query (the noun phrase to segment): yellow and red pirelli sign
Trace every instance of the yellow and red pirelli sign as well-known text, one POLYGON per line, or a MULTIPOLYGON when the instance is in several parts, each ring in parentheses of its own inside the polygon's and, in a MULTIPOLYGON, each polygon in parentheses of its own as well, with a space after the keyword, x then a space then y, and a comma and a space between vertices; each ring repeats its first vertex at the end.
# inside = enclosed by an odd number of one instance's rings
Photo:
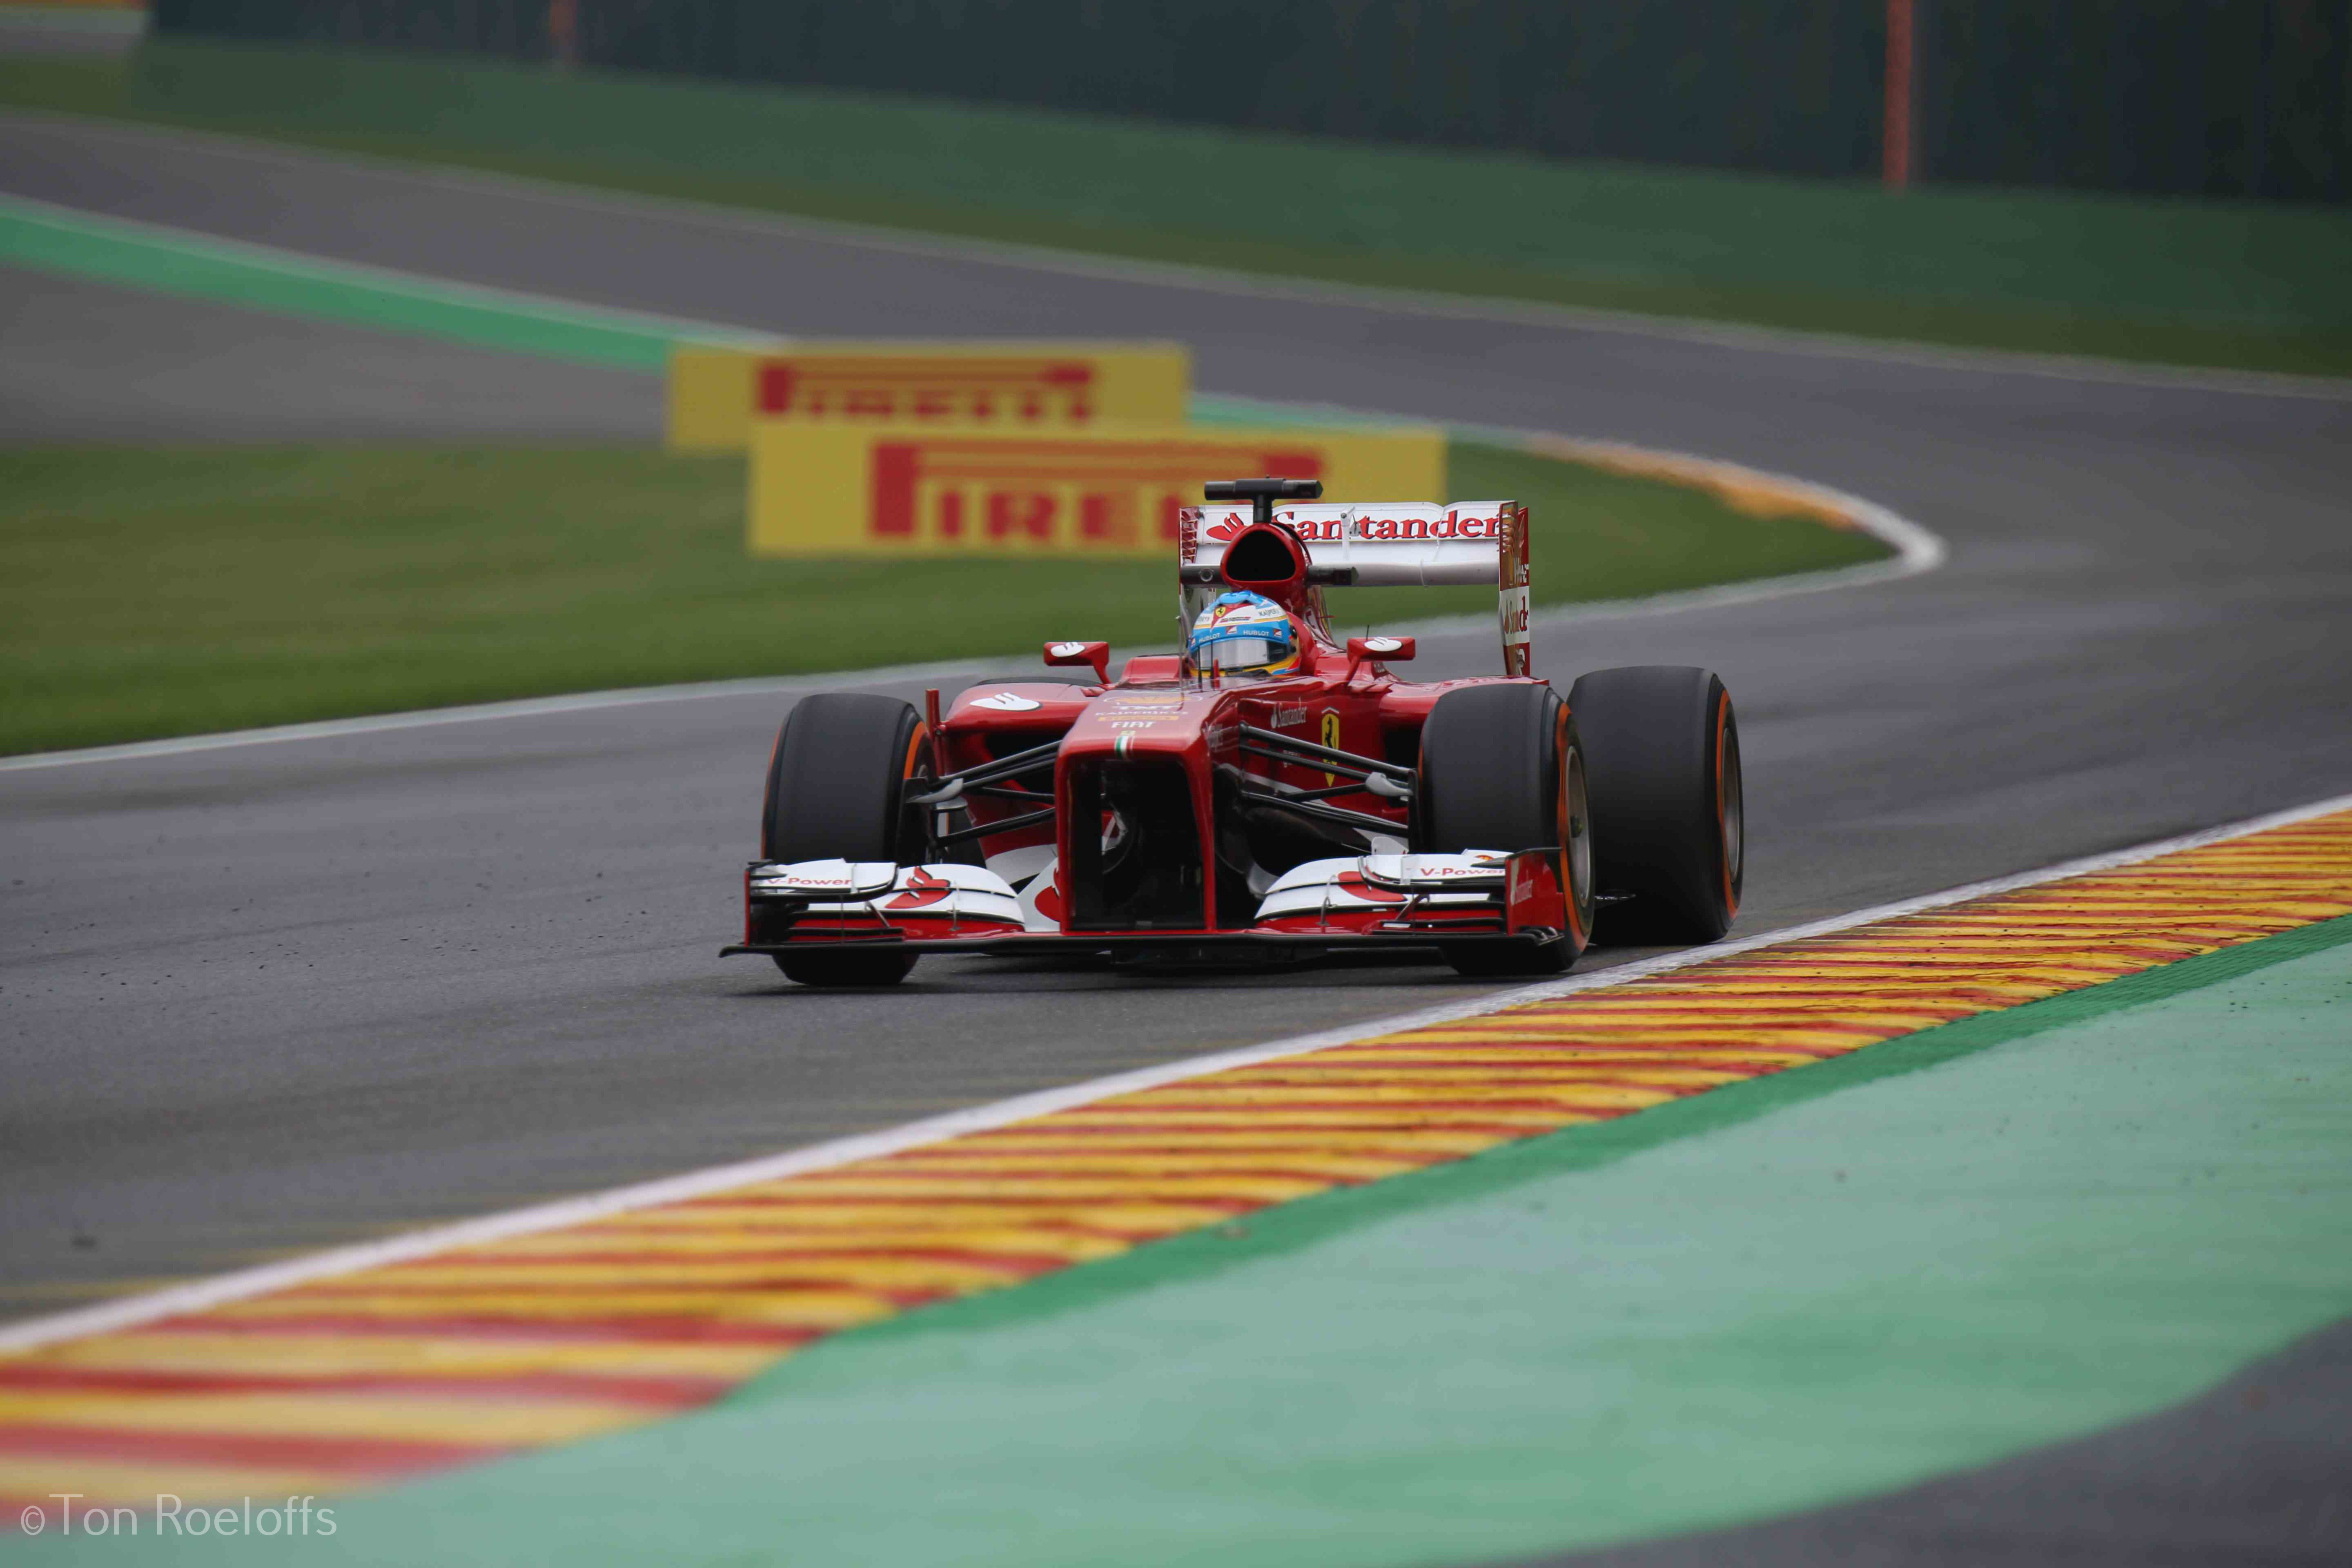
POLYGON ((1323 480, 1327 501, 1438 496, 1445 485, 1446 437, 1439 428, 1259 428, 1126 425, 1034 433, 779 420, 760 421, 752 434, 747 538, 755 556, 1035 554, 1172 558, 1179 541, 1179 512, 1198 504, 1208 479, 1269 474, 1323 480))
POLYGON ((669 449, 685 452, 741 451, 757 422, 900 424, 942 428, 1029 431, 1084 430, 1103 424, 1176 424, 1186 418, 1190 392, 1190 353, 1179 343, 1085 342, 863 342, 811 341, 762 348, 681 344, 672 350, 667 428, 669 449))

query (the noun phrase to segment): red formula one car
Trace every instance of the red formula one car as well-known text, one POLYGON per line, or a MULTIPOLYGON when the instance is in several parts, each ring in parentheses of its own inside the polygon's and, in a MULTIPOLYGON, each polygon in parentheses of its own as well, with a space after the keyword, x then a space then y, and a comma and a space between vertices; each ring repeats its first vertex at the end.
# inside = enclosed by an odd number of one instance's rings
POLYGON ((1440 958, 1468 975, 1543 975, 1568 969, 1601 922, 1612 941, 1705 942, 1726 931, 1741 897, 1743 809, 1738 731, 1727 692, 1708 670, 1671 666, 1604 669, 1580 678, 1565 699, 1529 670, 1528 510, 1512 502, 1317 505, 1318 482, 1265 478, 1209 484, 1210 507, 1180 513, 1179 574, 1185 626, 1205 626, 1227 602, 1297 630, 1285 665, 1255 675, 1204 666, 1205 653, 1134 656, 1112 681, 1106 642, 1046 643, 1045 665, 1087 673, 986 681, 925 712, 897 698, 841 692, 803 699, 783 721, 768 773, 760 858, 747 868, 745 939, 724 952, 768 954, 792 980, 817 985, 895 984, 925 954, 1082 951, 1144 963, 1220 962, 1377 947, 1440 958), (1499 589, 1504 674, 1420 684, 1391 673, 1415 652, 1412 637, 1335 637, 1324 611, 1323 585, 1495 584, 1499 589))

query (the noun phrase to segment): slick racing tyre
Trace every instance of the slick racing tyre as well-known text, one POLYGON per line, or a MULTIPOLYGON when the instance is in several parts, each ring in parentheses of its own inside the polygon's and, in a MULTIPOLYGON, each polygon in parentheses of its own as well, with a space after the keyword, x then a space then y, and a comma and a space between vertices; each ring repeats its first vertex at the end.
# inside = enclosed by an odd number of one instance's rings
POLYGON ((895 984, 906 978, 916 965, 918 954, 883 951, 831 948, 790 954, 771 954, 786 978, 804 985, 821 987, 882 986, 895 984))
POLYGON ((1736 714, 1723 683, 1706 669, 1680 667, 1629 667, 1590 672, 1575 682, 1568 700, 1588 750, 1596 881, 1601 902, 1595 937, 1615 944, 1693 944, 1715 942, 1727 932, 1738 910, 1744 882, 1744 795, 1736 714))
MULTIPOLYGON (((932 769, 930 736, 914 708, 902 700, 869 694, 835 693, 805 697, 792 709, 780 731, 769 771, 761 822, 761 858, 785 863, 827 858, 920 865, 928 858, 922 811, 905 805, 906 780, 932 769)), ((828 946, 800 953, 773 955, 780 969, 795 982, 814 985, 872 985, 895 984, 913 970, 916 954, 828 946)))
POLYGON ((1423 731, 1413 805, 1413 849, 1426 853, 1546 848, 1559 852, 1560 885, 1568 891, 1570 928, 1551 942, 1537 947, 1463 943, 1440 945, 1450 964, 1465 975, 1538 975, 1562 973, 1575 962, 1591 929, 1593 881, 1582 746, 1571 714, 1549 685, 1516 684, 1466 687, 1445 692, 1433 707, 1423 731))

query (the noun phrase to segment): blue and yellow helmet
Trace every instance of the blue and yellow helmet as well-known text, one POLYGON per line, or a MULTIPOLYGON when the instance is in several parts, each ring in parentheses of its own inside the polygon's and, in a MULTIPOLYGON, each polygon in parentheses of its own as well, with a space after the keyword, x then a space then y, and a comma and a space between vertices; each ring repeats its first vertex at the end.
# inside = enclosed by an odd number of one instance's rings
POLYGON ((1295 672, 1300 666, 1301 647, 1297 626, 1288 613, 1270 599, 1250 591, 1233 591, 1219 595, 1202 610, 1188 634, 1186 662, 1193 671, 1230 674, 1282 675, 1295 672))

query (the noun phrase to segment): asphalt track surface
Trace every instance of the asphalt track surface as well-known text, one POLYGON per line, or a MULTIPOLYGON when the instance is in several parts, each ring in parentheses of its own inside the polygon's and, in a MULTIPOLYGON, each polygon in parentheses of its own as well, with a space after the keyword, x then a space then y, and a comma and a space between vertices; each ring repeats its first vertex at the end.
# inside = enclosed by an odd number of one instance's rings
POLYGON ((2344 1413, 2352 1406, 2352 1325, 2337 1325, 2250 1367, 2189 1405, 2092 1436, 1862 1501, 1740 1529, 1538 1561, 1525 1568, 1870 1568, 1896 1564, 2069 1564, 2073 1568, 2154 1568, 2194 1564, 2342 1564, 2352 1549, 2344 1413))
POLYGON ((0 267, 0 443, 92 440, 119 442, 415 440, 491 441, 641 439, 661 421, 662 391, 654 378, 344 325, 269 315, 16 268, 0 267))
POLYGON ((15 4, 0 4, 0 57, 14 55, 71 56, 117 56, 132 49, 146 32, 146 16, 141 13, 121 13, 93 8, 84 11, 15 4))
MULTIPOLYGON (((788 225, 128 131, 0 117, 0 191, 422 273, 792 333, 1154 334, 1192 343, 1203 389, 1633 440, 1799 474, 1878 500, 1945 536, 1952 562, 1927 578, 1724 608, 1546 626, 1536 642, 1539 671, 1651 661, 1712 665, 1739 701, 1749 785, 1750 932, 2340 794, 2352 765, 2352 401, 2028 374, 1204 288, 850 239, 788 225)), ((0 1028, 10 1079, 0 1119, 0 1309, 19 1316, 129 1285, 810 1142, 1133 1066, 1385 1015, 1483 989, 1429 970, 1352 964, 1281 975, 1148 979, 981 961, 927 963, 905 989, 859 996, 795 991, 752 960, 724 961, 766 748, 788 696, 722 697, 0 774, 0 1028)), ((1931 1489, 1859 1529, 1850 1561, 1974 1560, 1931 1489)), ((2012 1536, 2051 1552, 2092 1526, 2072 1496, 1987 1483, 2012 1536)), ((2188 1411, 2143 1453, 2136 1484, 2160 1489, 2207 1462, 2212 1434, 2188 1411)), ((2239 1540, 2299 1559, 2260 1522, 2300 1472, 2260 1468, 2239 1540)), ((1423 639, 1423 674, 1490 668, 1491 634, 1423 639)), ((581 434, 605 434, 625 386, 552 390, 581 434)), ((283 334, 272 352, 290 387, 317 375, 338 334, 283 334)), ((1805 1561, 1822 1541, 1715 1538, 1725 1557, 1805 1561)), ((861 665, 923 658, 913 637, 856 652, 861 665)), ((2100 1513, 2102 1538, 2155 1547, 2165 1538, 2100 1513)))

